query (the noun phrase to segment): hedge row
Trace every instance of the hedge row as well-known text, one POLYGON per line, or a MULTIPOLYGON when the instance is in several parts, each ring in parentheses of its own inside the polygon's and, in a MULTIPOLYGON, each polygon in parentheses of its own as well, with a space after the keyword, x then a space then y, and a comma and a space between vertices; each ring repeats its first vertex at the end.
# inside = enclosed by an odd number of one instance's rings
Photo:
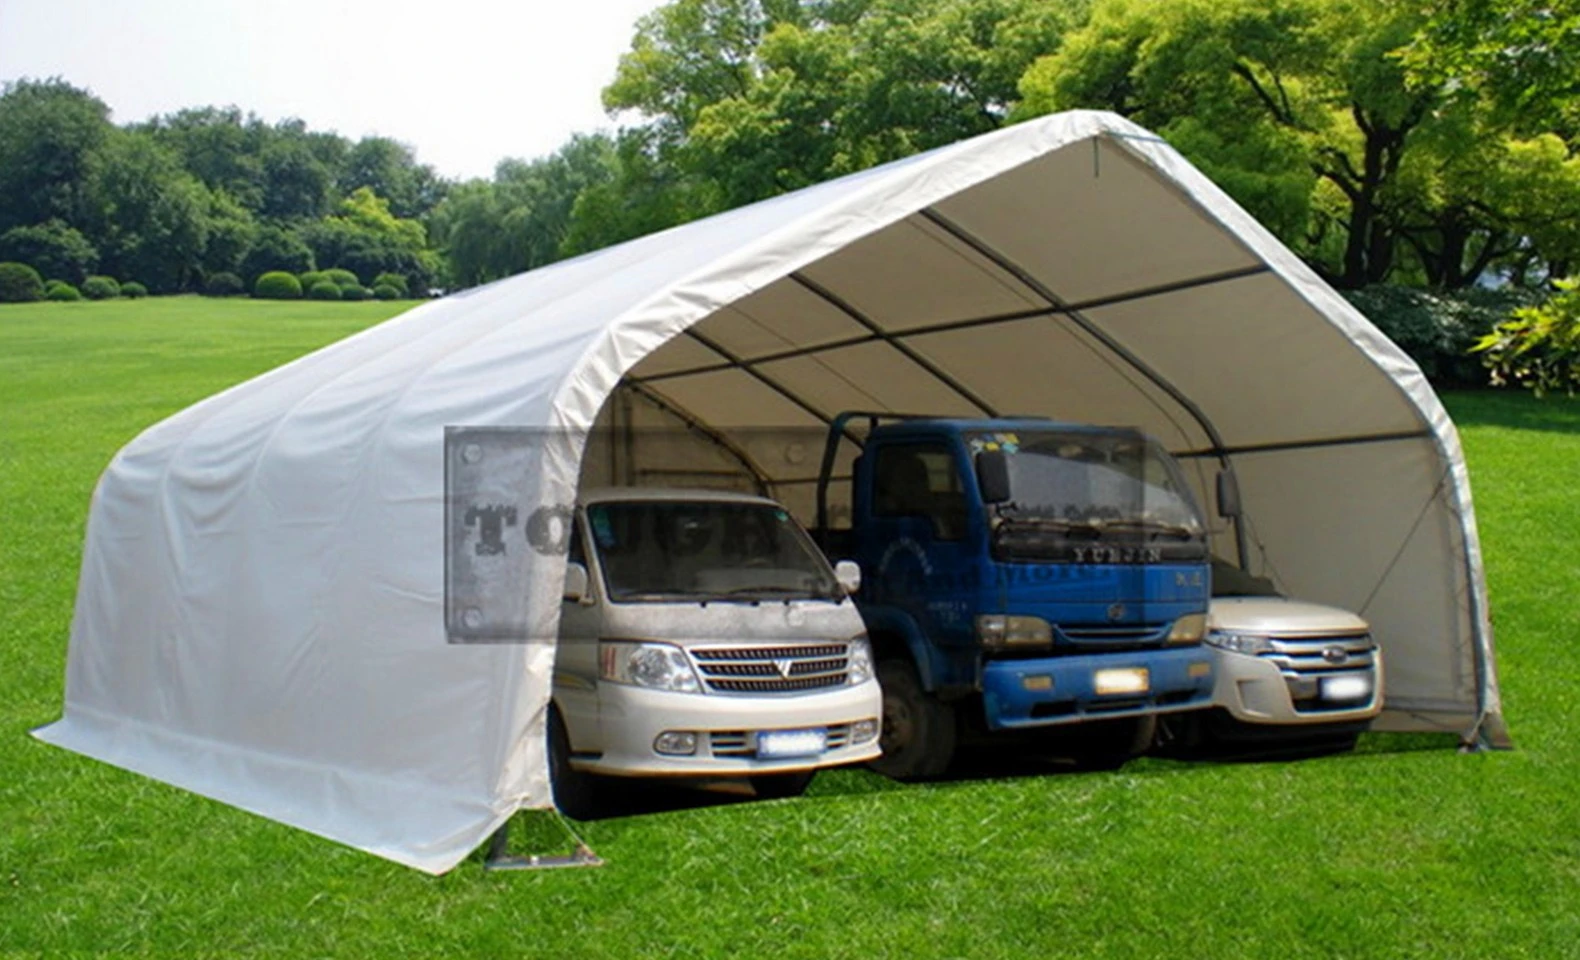
POLYGON ((133 298, 147 295, 144 285, 134 282, 120 283, 111 277, 99 275, 88 276, 79 288, 63 280, 51 279, 46 282, 35 269, 26 264, 11 262, 0 263, 0 302, 30 302, 48 299, 52 301, 74 301, 83 299, 102 300, 124 296, 133 298))

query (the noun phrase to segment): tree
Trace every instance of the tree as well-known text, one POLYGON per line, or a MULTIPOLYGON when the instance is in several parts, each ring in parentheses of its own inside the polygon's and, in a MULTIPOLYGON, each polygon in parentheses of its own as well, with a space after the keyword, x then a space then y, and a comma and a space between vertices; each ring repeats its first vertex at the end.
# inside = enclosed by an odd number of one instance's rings
POLYGON ((285 219, 296 218, 317 218, 327 210, 335 173, 321 158, 299 123, 279 125, 272 134, 270 142, 264 147, 261 158, 265 181, 261 212, 266 216, 285 219))
POLYGON ((259 225, 249 210, 222 189, 212 190, 205 188, 204 193, 207 236, 201 260, 202 271, 209 276, 221 273, 234 273, 240 269, 244 260, 257 242, 259 235, 259 225))
POLYGON ((79 285, 97 266, 99 257, 96 249, 82 234, 59 219, 52 219, 42 224, 13 228, 0 236, 0 261, 15 261, 31 265, 47 278, 64 280, 79 285))
POLYGON ((246 281, 251 281, 268 272, 285 272, 294 275, 313 270, 316 266, 313 251, 296 232, 274 224, 264 224, 259 227, 253 244, 241 262, 239 275, 246 281))
POLYGON ((1544 305, 1516 310, 1513 318, 1500 324, 1477 344, 1475 349, 1483 353, 1495 384, 1516 383, 1530 388, 1538 397, 1559 389, 1572 396, 1580 389, 1580 276, 1557 282, 1557 293, 1544 305))
POLYGON ((392 213, 399 218, 415 219, 428 213, 442 198, 442 183, 430 167, 418 164, 410 147, 385 137, 365 137, 349 148, 338 181, 338 192, 347 196, 360 187, 366 187, 387 200, 392 213))
POLYGON ((394 217, 387 202, 367 187, 360 187, 340 203, 336 213, 304 228, 302 237, 312 249, 319 268, 346 268, 360 277, 371 277, 383 272, 398 273, 409 278, 416 289, 426 290, 435 278, 439 258, 427 248, 426 230, 418 221, 394 217))
POLYGON ((211 190, 222 192, 253 213, 262 211, 268 183, 263 158, 264 148, 270 138, 269 128, 255 116, 244 116, 237 107, 204 107, 183 110, 173 114, 156 118, 136 129, 146 132, 178 155, 184 168, 211 190))
POLYGON ((99 149, 113 129, 108 120, 108 107, 88 92, 58 79, 39 81, 25 80, 6 84, 0 98, 0 231, 55 219, 71 222, 80 210, 92 156, 99 149))
POLYGON ((202 184, 182 169, 176 156, 145 133, 115 131, 93 158, 86 185, 84 226, 101 251, 101 269, 117 278, 136 278, 158 293, 186 289, 208 241, 208 223, 205 213, 209 198, 202 184))

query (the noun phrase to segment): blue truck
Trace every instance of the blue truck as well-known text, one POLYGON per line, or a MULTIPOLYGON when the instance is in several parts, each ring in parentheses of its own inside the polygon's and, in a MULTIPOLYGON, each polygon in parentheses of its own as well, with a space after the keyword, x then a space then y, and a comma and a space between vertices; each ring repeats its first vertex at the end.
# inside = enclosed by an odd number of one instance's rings
POLYGON ((884 699, 879 772, 904 780, 943 774, 962 741, 1021 732, 1066 744, 1061 752, 1088 767, 1115 767, 1149 746, 1160 714, 1208 707, 1213 693, 1213 659, 1201 645, 1210 592, 1210 555, 1203 517, 1178 464, 1158 442, 1133 429, 1064 424, 1042 419, 950 419, 846 411, 832 422, 817 482, 817 532, 831 559, 855 559, 863 569, 857 604, 869 631, 884 699), (842 442, 861 448, 850 469, 849 524, 831 523, 829 497, 842 442))

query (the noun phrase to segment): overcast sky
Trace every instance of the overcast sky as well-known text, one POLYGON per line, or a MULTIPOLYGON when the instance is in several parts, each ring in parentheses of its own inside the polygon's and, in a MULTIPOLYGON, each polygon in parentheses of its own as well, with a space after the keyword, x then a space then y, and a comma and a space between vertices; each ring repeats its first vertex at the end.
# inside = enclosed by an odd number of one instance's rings
POLYGON ((661 0, 165 0, 0 0, 0 80, 59 76, 91 91, 112 108, 114 122, 122 124, 191 106, 234 105, 271 121, 298 116, 313 130, 335 130, 353 140, 372 133, 413 145, 419 159, 449 177, 489 176, 499 159, 546 155, 575 133, 613 125, 600 106, 600 90, 611 80, 619 55, 628 49, 637 19, 661 0))

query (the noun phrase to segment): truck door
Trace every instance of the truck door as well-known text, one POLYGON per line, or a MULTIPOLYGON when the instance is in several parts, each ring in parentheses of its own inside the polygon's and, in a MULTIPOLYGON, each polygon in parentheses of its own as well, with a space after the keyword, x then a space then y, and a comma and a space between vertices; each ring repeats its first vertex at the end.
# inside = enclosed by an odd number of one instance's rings
MULTIPOLYGON (((871 584, 869 596, 873 604, 890 606, 911 616, 932 643, 940 647, 969 648, 975 639, 972 612, 980 569, 972 526, 973 516, 955 449, 949 443, 929 441, 909 442, 886 443, 872 452, 871 535, 862 534, 862 567, 871 584)), ((938 676, 938 682, 957 682, 954 677, 938 676)))

